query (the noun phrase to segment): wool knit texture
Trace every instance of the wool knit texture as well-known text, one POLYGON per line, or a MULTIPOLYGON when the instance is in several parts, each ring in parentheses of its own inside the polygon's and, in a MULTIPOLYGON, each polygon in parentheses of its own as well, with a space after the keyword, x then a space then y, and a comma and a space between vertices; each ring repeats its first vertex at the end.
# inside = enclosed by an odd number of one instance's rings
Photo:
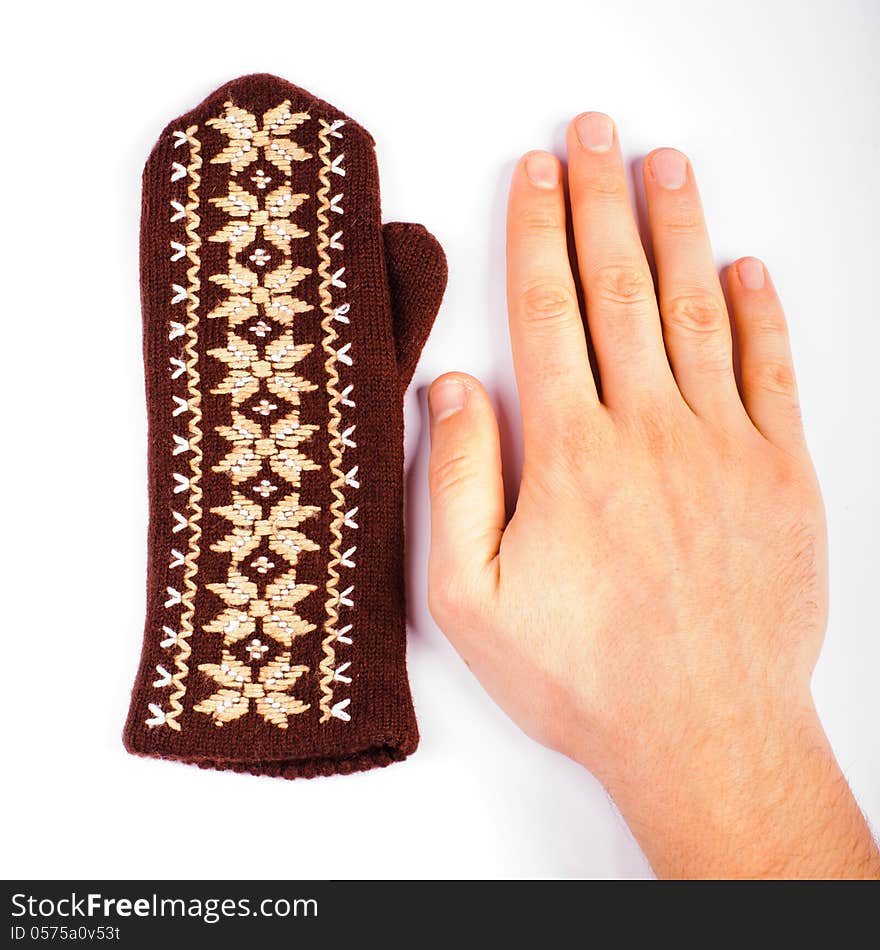
POLYGON ((277 77, 253 74, 228 83, 166 128, 149 157, 143 176, 141 271, 149 448, 150 523, 147 615, 141 660, 124 735, 128 751, 216 768, 288 777, 351 772, 400 761, 416 749, 418 734, 406 673, 403 562, 403 397, 447 283, 445 258, 437 241, 419 224, 381 224, 378 175, 372 137, 338 110, 277 77))

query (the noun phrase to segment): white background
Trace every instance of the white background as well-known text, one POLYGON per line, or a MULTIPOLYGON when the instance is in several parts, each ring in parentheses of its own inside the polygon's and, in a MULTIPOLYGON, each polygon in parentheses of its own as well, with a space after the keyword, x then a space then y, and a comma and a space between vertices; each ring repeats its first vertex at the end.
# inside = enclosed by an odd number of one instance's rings
POLYGON ((746 252, 767 260, 788 309, 810 440, 825 494, 831 534, 832 614, 827 644, 814 681, 819 707, 842 765, 867 815, 880 823, 880 632, 877 615, 880 443, 878 270, 880 187, 880 6, 874 2, 679 2, 379 3, 215 2, 107 6, 17 4, 8 13, 4 58, 3 187, 4 270, 3 629, 3 876, 113 877, 648 876, 651 871, 600 787, 581 769, 525 739, 484 694, 429 618, 424 590, 428 526, 424 389, 433 377, 455 367, 483 378, 503 411, 509 471, 516 471, 518 414, 506 338, 502 235, 506 186, 514 158, 531 147, 560 147, 566 122, 581 109, 602 109, 616 118, 632 169, 651 147, 677 145, 692 157, 703 192, 719 267, 746 252), (377 140, 386 218, 421 220, 440 238, 450 259, 450 289, 407 398, 410 666, 423 744, 409 762, 367 774, 294 783, 207 771, 127 756, 119 739, 141 644, 146 546, 146 428, 141 362, 137 259, 140 168, 162 126, 229 78, 252 71, 273 71, 327 99, 370 129, 377 140))

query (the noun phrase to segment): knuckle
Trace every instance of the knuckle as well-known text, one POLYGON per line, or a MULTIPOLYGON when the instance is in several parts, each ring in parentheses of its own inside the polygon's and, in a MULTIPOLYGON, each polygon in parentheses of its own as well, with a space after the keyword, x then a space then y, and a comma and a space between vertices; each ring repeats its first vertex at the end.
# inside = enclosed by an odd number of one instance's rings
POLYGON ((559 464, 549 472, 540 464, 536 466, 536 480, 542 480, 553 489, 552 479, 561 474, 577 485, 582 482, 597 458, 602 458, 610 443, 609 429, 603 424, 584 424, 584 412, 578 411, 562 417, 562 424, 549 431, 551 442, 555 449, 555 461, 559 464))
POLYGON ((730 352, 724 350, 710 355, 705 353, 701 359, 697 361, 697 370, 707 377, 717 377, 721 380, 728 379, 733 383, 734 379, 733 361, 730 352))
POLYGON ((756 385, 762 390, 795 401, 797 394, 797 387, 792 366, 788 362, 777 360, 769 360, 760 363, 756 369, 755 378, 756 385))
POLYGON ((670 411, 668 407, 661 404, 648 403, 634 416, 633 423, 637 436, 641 444, 647 448, 652 458, 660 457, 679 441, 681 431, 677 414, 670 411))
POLYGON ((786 338, 788 333, 787 324, 783 314, 779 310, 763 311, 756 315, 752 321, 752 327, 755 332, 762 336, 773 338, 786 338))
POLYGON ((724 304, 713 294, 688 294, 671 298, 663 308, 663 319, 669 327, 692 336, 713 336, 725 327, 728 318, 724 304))
POLYGON ((439 458, 432 458, 429 468, 429 487, 433 497, 441 497, 455 493, 458 488, 472 479, 474 474, 472 461, 466 454, 458 453, 447 457, 439 458))
POLYGON ((790 528, 797 528, 804 545, 786 545, 793 554, 796 548, 802 548, 804 556, 813 550, 822 533, 821 525, 823 518, 822 504, 812 467, 803 453, 780 452, 771 457, 765 470, 782 518, 788 516, 790 528))
POLYGON ((469 615, 471 600, 467 587, 455 572, 448 570, 432 569, 429 574, 428 591, 428 603, 429 609, 436 622, 442 627, 454 622, 459 622, 469 615))
MULTIPOLYGON (((779 455, 771 461, 768 467, 770 481, 773 486, 775 495, 782 499, 800 495, 802 478, 800 468, 789 455, 779 455)), ((800 504, 799 496, 796 503, 800 504)))
POLYGON ((650 304, 653 299, 653 285, 645 270, 633 264, 623 264, 619 265, 608 265, 597 270, 592 277, 592 283, 595 295, 600 301, 621 306, 642 306, 650 304))
POLYGON ((433 617, 441 626, 448 618, 454 614, 457 602, 452 585, 447 575, 436 575, 432 573, 429 579, 428 590, 428 606, 433 617))
POLYGON ((611 170, 599 172, 589 177, 585 183, 588 190, 595 196, 602 199, 620 200, 625 198, 628 202, 628 194, 625 182, 621 174, 611 170))
POLYGON ((668 212, 662 223, 663 230, 670 235, 677 236, 691 237, 702 234, 705 228, 703 216, 699 209, 687 206, 682 206, 668 212))
POLYGON ((520 293, 525 319, 535 323, 554 322, 569 318, 578 306, 571 289, 562 283, 543 279, 525 285, 520 293))
POLYGON ((564 223, 559 214, 549 208, 535 207, 530 207, 520 211, 519 222, 525 232, 530 235, 539 236, 550 234, 556 236, 564 229, 564 223))

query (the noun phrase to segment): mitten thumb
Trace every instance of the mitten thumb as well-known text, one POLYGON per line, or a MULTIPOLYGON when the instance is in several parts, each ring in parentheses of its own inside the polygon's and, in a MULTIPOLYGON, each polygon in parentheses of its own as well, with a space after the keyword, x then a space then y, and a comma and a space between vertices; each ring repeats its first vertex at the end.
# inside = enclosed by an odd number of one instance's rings
POLYGON ((407 388, 441 302, 447 279, 447 265, 445 255, 439 243, 422 225, 395 222, 384 225, 383 231, 398 367, 402 391, 407 388))

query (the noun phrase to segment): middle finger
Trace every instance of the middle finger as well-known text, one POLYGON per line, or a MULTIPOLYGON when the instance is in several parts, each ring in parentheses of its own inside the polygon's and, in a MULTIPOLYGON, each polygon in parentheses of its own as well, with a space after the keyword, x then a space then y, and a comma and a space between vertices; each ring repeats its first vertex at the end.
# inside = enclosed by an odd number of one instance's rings
POLYGON ((617 134, 611 118, 600 113, 585 113, 574 120, 568 132, 569 183, 577 258, 585 299, 587 318, 601 378, 603 401, 613 407, 642 400, 646 395, 674 391, 674 383, 665 352, 652 278, 633 216, 617 134))

